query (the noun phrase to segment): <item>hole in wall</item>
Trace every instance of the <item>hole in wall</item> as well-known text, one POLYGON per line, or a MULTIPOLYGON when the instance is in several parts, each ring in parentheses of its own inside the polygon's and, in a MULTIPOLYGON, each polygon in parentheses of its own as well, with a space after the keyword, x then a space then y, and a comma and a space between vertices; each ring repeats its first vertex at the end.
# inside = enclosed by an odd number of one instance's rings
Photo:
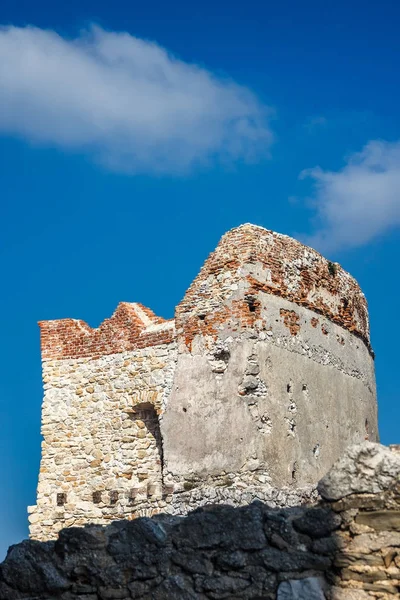
POLYGON ((369 422, 367 417, 365 420, 365 433, 366 431, 365 439, 369 440, 369 422))
POLYGON ((201 314, 199 315, 198 316, 199 320, 204 321, 206 319, 206 315, 205 314, 201 314))
POLYGON ((337 273, 337 265, 334 263, 330 261, 328 261, 328 269, 330 276, 335 277, 337 273))
POLYGON ((285 418, 288 427, 287 432, 287 436, 290 437, 295 437, 296 435, 296 423, 294 419, 292 418, 285 418))
POLYGON ((97 504, 101 502, 102 491, 94 491, 92 495, 92 497, 93 503, 97 504))
POLYGON ((292 389, 292 387, 291 383, 288 383, 287 386, 287 393, 291 393, 292 389))
POLYGON ((187 412, 187 408, 185 407, 182 408, 182 409, 185 414, 187 412))
POLYGON ((307 391, 307 384, 303 384, 302 386, 302 390, 305 391, 307 391))
POLYGON ((318 443, 314 446, 313 451, 313 453, 316 459, 317 457, 318 459, 320 452, 320 444, 318 443))
POLYGON ((63 506, 65 503, 66 505, 67 498, 66 493, 57 493, 56 500, 57 507, 58 506, 63 506))
POLYGON ((230 358, 230 353, 228 349, 223 348, 218 350, 214 353, 214 356, 216 360, 220 360, 226 363, 228 363, 228 362, 230 358))
POLYGON ((257 304, 255 298, 250 296, 246 298, 246 302, 248 306, 249 310, 249 312, 256 312, 257 306, 257 304))
POLYGON ((110 491, 109 496, 110 500, 110 504, 116 504, 118 500, 118 491, 110 491))
POLYGON ((297 462, 296 460, 293 464, 291 475, 293 483, 295 481, 296 481, 297 476, 297 472, 298 466, 297 467, 297 462))

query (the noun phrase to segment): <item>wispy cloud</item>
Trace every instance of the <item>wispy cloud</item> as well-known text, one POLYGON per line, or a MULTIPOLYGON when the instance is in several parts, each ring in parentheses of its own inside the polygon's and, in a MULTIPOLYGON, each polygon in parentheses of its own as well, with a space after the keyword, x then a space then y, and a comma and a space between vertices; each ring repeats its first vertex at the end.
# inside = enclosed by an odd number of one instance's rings
POLYGON ((196 65, 183 62, 155 43, 134 37, 127 33, 108 32, 96 26, 84 32, 76 39, 66 39, 53 32, 31 27, 2 27, 0 31, 0 132, 20 135, 31 141, 66 148, 84 150, 111 168, 135 172, 168 173, 182 173, 195 166, 216 161, 257 160, 267 155, 273 137, 270 126, 271 111, 248 89, 196 65))
POLYGON ((363 245, 384 233, 400 225, 400 141, 395 143, 374 140, 369 142, 360 152, 349 156, 345 165, 340 171, 325 171, 318 167, 303 171, 301 178, 310 177, 314 180, 315 194, 312 203, 316 211, 316 233, 307 239, 308 243, 326 252, 363 245))

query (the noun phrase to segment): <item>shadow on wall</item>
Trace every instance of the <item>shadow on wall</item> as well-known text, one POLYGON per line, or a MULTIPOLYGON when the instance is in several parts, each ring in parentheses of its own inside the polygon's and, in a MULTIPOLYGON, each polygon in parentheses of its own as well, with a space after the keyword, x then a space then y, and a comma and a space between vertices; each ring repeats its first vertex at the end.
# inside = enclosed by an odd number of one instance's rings
POLYGON ((107 600, 111 599, 174 600, 369 600, 373 598, 398 599, 400 591, 400 452, 369 442, 350 447, 319 484, 321 499, 315 506, 272 509, 258 500, 239 508, 223 505, 211 505, 195 510, 186 517, 177 517, 164 514, 132 521, 116 521, 107 526, 89 525, 83 528, 67 528, 61 531, 57 540, 48 542, 25 541, 10 548, 5 561, 0 566, 0 600, 107 600))
POLYGON ((0 571, 0 599, 5 600, 29 599, 54 600, 140 599, 203 600, 207 599, 280 600, 365 600, 373 598, 368 592, 385 592, 384 598, 398 598, 400 562, 400 516, 395 510, 382 511, 378 497, 360 499, 358 495, 335 503, 306 508, 270 509, 258 500, 245 507, 214 506, 198 509, 186 517, 158 516, 130 521, 117 521, 105 527, 95 525, 61 530, 57 541, 46 542, 26 541, 11 547, 0 571), (357 504, 365 508, 354 509, 357 504))
POLYGON ((330 508, 305 508, 270 509, 259 501, 246 507, 212 506, 196 510, 185 518, 162 515, 130 521, 117 521, 108 526, 89 525, 84 528, 68 528, 61 531, 56 542, 25 541, 11 548, 1 568, 0 598, 83 599, 89 600, 114 598, 163 599, 267 599, 284 598, 325 599, 337 575, 335 565, 341 560, 340 539, 334 532, 341 527, 341 517, 330 508))

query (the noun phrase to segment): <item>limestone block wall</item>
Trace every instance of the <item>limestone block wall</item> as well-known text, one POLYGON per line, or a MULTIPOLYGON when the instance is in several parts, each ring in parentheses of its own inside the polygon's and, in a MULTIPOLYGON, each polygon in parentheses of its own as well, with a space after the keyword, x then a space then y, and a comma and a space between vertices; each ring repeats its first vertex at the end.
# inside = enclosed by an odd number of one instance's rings
MULTIPOLYGON (((65 526, 82 525, 87 522, 106 523, 115 518, 132 518, 134 503, 136 516, 156 512, 162 507, 162 448, 160 429, 160 420, 171 389, 176 357, 176 343, 163 343, 173 330, 173 323, 153 324, 154 345, 101 356, 84 356, 97 347, 89 339, 86 346, 78 345, 80 357, 43 360, 43 376, 45 391, 42 413, 42 452, 36 506, 29 508, 30 534, 37 539, 49 539, 65 526)), ((45 344, 51 339, 45 335, 45 344)), ((73 352, 70 345, 67 352, 73 352)))

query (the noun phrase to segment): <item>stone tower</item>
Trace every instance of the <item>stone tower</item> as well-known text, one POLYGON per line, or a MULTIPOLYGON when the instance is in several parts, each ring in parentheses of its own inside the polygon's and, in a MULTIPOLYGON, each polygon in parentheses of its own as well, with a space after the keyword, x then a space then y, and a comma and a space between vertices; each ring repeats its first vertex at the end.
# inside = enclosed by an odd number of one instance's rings
POLYGON ((239 504, 256 497, 277 504, 291 504, 310 497, 316 483, 348 445, 367 439, 377 441, 377 413, 373 355, 370 344, 367 303, 356 281, 337 264, 329 262, 314 250, 286 236, 247 224, 227 232, 207 260, 169 322, 156 316, 148 309, 136 303, 121 303, 112 317, 93 330, 83 321, 69 319, 40 322, 45 395, 42 418, 43 447, 36 506, 30 508, 31 536, 40 539, 52 538, 60 527, 152 514, 160 511, 180 514, 209 500, 239 504))

